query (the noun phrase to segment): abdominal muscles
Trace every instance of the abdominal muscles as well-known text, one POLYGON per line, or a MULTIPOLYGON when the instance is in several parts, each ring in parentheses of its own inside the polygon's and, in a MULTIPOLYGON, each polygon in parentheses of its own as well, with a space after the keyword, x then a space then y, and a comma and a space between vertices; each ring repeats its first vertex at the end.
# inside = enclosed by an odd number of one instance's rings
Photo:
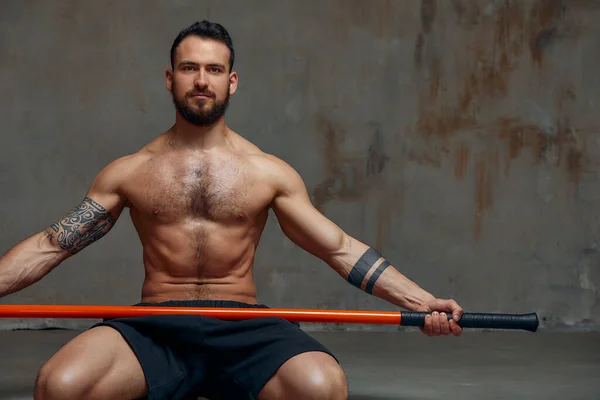
POLYGON ((129 195, 132 204, 131 217, 142 243, 146 276, 142 292, 142 301, 157 301, 193 299, 226 299, 255 303, 255 289, 252 274, 255 251, 268 214, 269 193, 235 160, 194 163, 161 162, 156 167, 150 165, 145 167, 146 175, 129 195))
POLYGON ((165 301, 159 298, 163 296, 169 299, 235 299, 249 301, 255 297, 255 288, 252 278, 252 270, 255 252, 258 240, 257 229, 246 226, 223 226, 217 223, 205 221, 155 227, 148 231, 150 235, 141 235, 144 249, 143 253, 146 276, 143 291, 143 298, 157 297, 156 301, 165 301))

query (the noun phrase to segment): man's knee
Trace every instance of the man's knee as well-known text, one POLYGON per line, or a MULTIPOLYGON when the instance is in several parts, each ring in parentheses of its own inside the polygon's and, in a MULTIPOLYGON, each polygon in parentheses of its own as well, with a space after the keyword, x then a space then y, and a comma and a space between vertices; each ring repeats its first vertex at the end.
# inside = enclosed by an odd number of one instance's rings
POLYGON ((34 396, 35 400, 70 399, 77 399, 84 398, 86 390, 85 383, 78 379, 77 372, 70 368, 66 367, 56 367, 46 364, 39 371, 36 379, 34 396))
POLYGON ((307 380, 302 383, 305 398, 319 400, 347 399, 348 395, 348 386, 345 374, 339 365, 324 365, 312 369, 308 375, 307 380))
POLYGON ((336 360, 329 355, 315 350, 297 355, 284 363, 276 373, 263 388, 259 394, 258 400, 267 400, 283 398, 289 399, 326 400, 346 400, 348 396, 348 387, 345 374, 336 360))

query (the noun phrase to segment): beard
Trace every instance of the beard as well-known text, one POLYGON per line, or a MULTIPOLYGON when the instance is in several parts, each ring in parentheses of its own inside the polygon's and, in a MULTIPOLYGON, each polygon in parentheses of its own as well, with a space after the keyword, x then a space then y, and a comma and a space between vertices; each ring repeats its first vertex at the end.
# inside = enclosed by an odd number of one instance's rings
POLYGON ((183 118, 191 124, 196 126, 205 127, 212 125, 225 114, 229 104, 230 94, 227 90, 225 99, 221 101, 216 100, 214 93, 210 92, 207 90, 198 90, 186 93, 183 99, 178 99, 175 95, 176 90, 174 82, 173 84, 172 91, 172 100, 177 110, 183 118), (192 107, 186 102, 187 98, 198 94, 204 94, 212 97, 213 103, 212 107, 205 109, 205 104, 211 100, 209 99, 192 99, 191 101, 197 103, 198 109, 192 107))

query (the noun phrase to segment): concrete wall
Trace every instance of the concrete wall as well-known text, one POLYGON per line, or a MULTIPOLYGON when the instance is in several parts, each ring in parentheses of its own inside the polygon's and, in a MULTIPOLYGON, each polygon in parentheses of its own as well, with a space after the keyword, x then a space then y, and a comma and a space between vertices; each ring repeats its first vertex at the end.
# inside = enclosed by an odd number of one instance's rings
MULTIPOLYGON (((133 152, 171 125, 174 113, 163 81, 170 44, 180 29, 203 17, 223 23, 233 36, 241 82, 229 112, 229 125, 265 150, 286 160, 300 172, 317 207, 352 235, 378 248, 396 267, 439 297, 454 297, 466 310, 476 312, 538 312, 546 329, 600 329, 599 153, 600 149, 600 3, 593 1, 340 0, 174 1, 69 1, 0 1, 0 205, 0 251, 4 252, 20 240, 46 227, 80 201, 98 170, 115 158, 133 152)), ((6 303, 79 304, 130 304, 138 302, 143 275, 140 246, 127 214, 106 238, 69 260, 37 284, 0 301, 6 303)), ((256 273, 260 301, 276 307, 366 309, 396 309, 387 303, 356 290, 318 260, 292 245, 271 217, 258 251, 256 273)), ((89 321, 2 320, 0 327, 85 326, 89 321)))

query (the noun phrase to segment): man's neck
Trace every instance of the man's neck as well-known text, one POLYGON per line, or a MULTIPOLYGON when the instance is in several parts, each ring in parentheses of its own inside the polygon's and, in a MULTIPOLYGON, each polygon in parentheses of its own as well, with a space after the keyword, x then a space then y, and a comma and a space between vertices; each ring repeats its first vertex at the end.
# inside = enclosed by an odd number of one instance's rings
POLYGON ((211 149, 224 146, 226 143, 226 137, 228 133, 228 128, 225 123, 224 118, 221 118, 212 125, 203 127, 194 125, 185 120, 179 115, 177 115, 175 124, 170 130, 168 142, 170 146, 177 149, 198 150, 198 151, 211 149))

